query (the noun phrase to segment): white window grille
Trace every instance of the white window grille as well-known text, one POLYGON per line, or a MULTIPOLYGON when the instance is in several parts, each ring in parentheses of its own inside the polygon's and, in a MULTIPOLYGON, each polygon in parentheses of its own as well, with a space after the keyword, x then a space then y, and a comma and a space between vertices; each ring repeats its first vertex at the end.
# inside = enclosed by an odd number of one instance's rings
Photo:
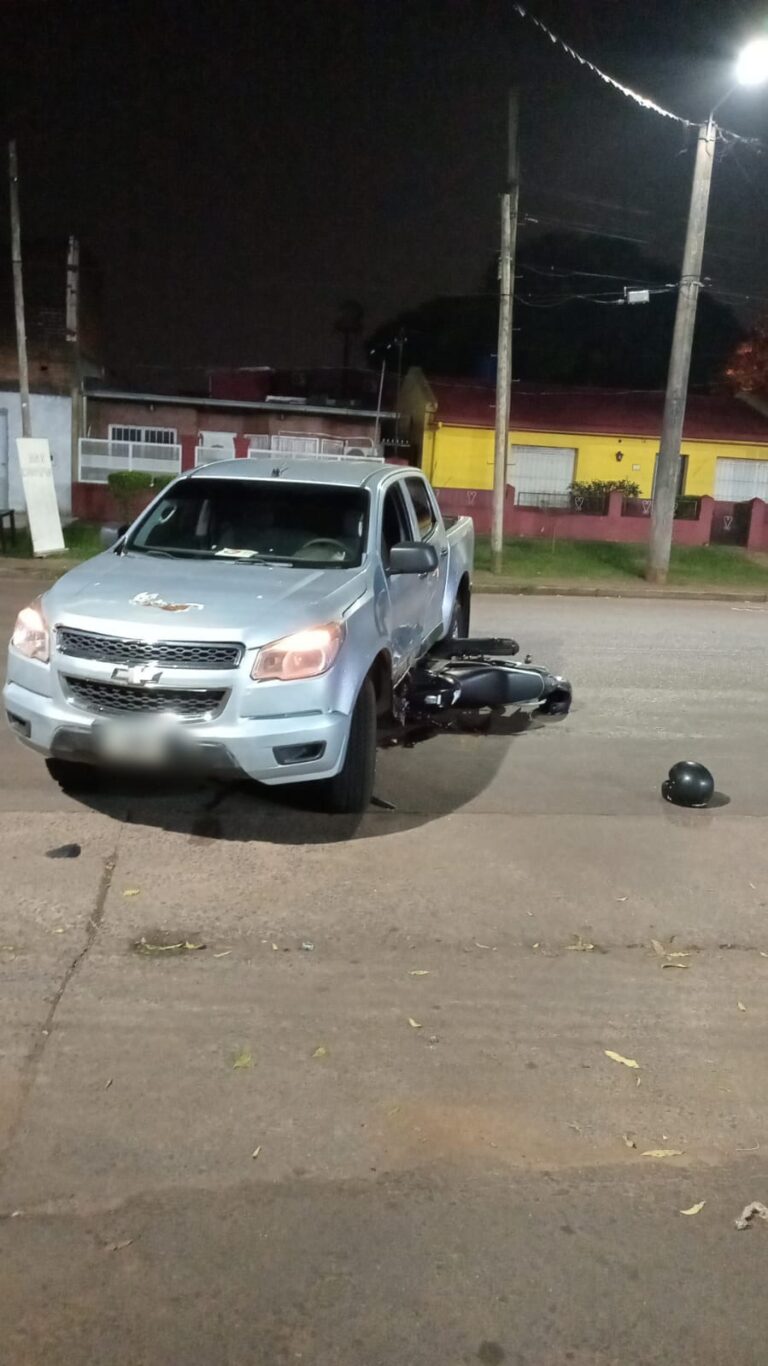
POLYGON ((717 458, 716 463, 715 490, 714 495, 716 500, 734 502, 744 501, 759 498, 768 501, 768 461, 742 458, 717 458))

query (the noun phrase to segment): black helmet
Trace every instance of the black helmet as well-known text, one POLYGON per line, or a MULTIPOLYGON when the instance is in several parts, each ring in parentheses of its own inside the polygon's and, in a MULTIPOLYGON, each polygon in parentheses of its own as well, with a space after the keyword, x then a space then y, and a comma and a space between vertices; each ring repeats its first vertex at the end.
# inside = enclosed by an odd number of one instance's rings
POLYGON ((701 763, 694 761, 681 761, 674 764, 669 771, 668 779, 662 784, 662 795, 666 800, 682 806, 693 807, 703 807, 708 804, 714 793, 714 779, 709 770, 701 763))

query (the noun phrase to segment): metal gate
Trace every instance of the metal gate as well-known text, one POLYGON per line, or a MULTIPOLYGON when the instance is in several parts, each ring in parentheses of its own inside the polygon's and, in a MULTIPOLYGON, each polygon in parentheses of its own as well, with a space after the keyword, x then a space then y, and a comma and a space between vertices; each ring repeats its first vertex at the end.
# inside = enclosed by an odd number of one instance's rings
POLYGON ((736 502, 719 501, 714 504, 710 543, 715 544, 746 546, 748 537, 751 508, 751 500, 736 502))

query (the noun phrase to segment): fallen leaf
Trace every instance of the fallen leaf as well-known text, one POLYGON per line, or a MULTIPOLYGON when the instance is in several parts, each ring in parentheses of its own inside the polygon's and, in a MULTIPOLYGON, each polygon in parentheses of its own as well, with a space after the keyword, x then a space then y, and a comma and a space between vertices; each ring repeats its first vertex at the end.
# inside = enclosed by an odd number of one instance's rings
POLYGON ((760 956, 765 957, 763 958, 768 958, 768 952, 760 951, 760 956))
POLYGON ((409 975, 420 977, 424 976, 429 975, 429 970, 410 970, 409 975))
POLYGON ((318 1059, 324 1058, 328 1056, 328 1049, 323 1045, 319 1045, 315 1050, 312 1055, 313 1058, 318 1059))
POLYGON ((420 1029, 423 1027, 422 1024, 416 1021, 413 1018, 409 1017, 408 1022, 410 1026, 414 1029, 420 1029))
POLYGON ((669 952, 667 955, 668 959, 673 960, 684 958, 691 956, 691 951, 677 951, 675 952, 669 952))
POLYGON ((738 1010, 742 1012, 746 1012, 747 1008, 741 1001, 737 1001, 738 1010))
POLYGON ((252 1154, 252 1159, 257 1159, 262 1151, 262 1145, 258 1145, 252 1154))
POLYGON ((748 882, 751 889, 756 890, 756 886, 757 885, 752 882, 748 882))
POLYGON ((686 1209, 680 1211, 680 1215, 689 1216, 697 1215, 704 1208, 706 1201, 702 1201, 698 1202, 686 1209))
POLYGON ((486 950, 490 950, 491 946, 474 940, 475 947, 486 950))
POLYGON ((654 1158, 667 1158, 685 1155, 682 1150, 664 1149, 656 1149, 654 1150, 647 1150, 642 1152, 642 1156, 654 1158))
POLYGON ((278 951, 279 947, 276 943, 272 942, 271 947, 273 951, 278 951))
POLYGON ((567 1127, 580 1134, 582 1131, 581 1127, 575 1122, 568 1122, 567 1127))
POLYGON ((185 950, 190 951, 204 950, 206 946, 204 942, 196 943, 185 941, 183 945, 185 950))
POLYGON ((651 939, 651 945, 657 956, 666 957, 667 955, 663 945, 656 939, 651 939))
POLYGON ((244 1047, 237 1055, 234 1059, 232 1064, 233 1070, 241 1070, 251 1068, 253 1064, 252 1054, 250 1049, 244 1047))
POLYGON ((110 1088, 113 1084, 113 1078, 110 1077, 106 1082, 104 1088, 106 1090, 110 1088))
POLYGON ((536 942, 532 944, 532 948, 533 950, 537 950, 541 947, 539 942, 536 942))
POLYGON ((123 897, 128 898, 134 897, 140 895, 140 888, 128 888, 123 891, 123 897))
POLYGON ((674 968, 679 969, 687 969, 691 966, 688 964, 675 961, 666 961, 661 964, 662 969, 674 968))
POLYGON ((132 1245, 133 1239, 127 1239, 114 1243, 105 1245, 105 1251, 115 1252, 126 1248, 132 1245))
POLYGON ((620 903, 626 902, 629 898, 626 896, 621 896, 623 897, 618 897, 617 896, 616 901, 620 903))
POLYGON ((230 949, 226 951, 222 951, 213 955, 214 959, 219 959, 232 953, 230 949))
POLYGON ((630 1149, 637 1149, 637 1143, 626 1134, 623 1134, 622 1136, 625 1146, 630 1149))
POLYGON ((639 1065, 637 1061, 628 1058, 618 1053, 611 1050, 604 1050, 604 1053, 608 1058, 629 1068, 638 1069, 639 1065))
POLYGON ((301 949, 305 951, 310 952, 314 950, 314 942, 306 940, 301 942, 301 949))

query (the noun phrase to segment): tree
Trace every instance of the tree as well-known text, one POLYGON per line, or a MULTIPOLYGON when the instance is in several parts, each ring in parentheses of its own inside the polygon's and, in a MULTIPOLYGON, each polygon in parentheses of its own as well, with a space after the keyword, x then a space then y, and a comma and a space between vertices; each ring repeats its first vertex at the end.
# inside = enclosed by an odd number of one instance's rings
POLYGON ((725 369, 725 380, 729 387, 736 391, 768 395, 768 331, 764 325, 759 325, 736 347, 725 369))
MULTIPOLYGON (((570 232, 520 239, 516 275, 513 357, 514 378, 529 382, 637 388, 664 388, 676 305, 676 268, 647 256, 635 243, 570 232), (649 303, 628 305, 624 301, 624 285, 652 289, 649 303)), ((494 373, 498 311, 496 262, 491 263, 476 295, 432 299, 399 315, 378 329, 367 345, 378 355, 402 326, 406 335, 405 364, 419 364, 430 374, 490 376, 494 373)), ((720 379, 728 358, 744 336, 733 312, 704 291, 699 303, 690 384, 704 387, 720 379)))

